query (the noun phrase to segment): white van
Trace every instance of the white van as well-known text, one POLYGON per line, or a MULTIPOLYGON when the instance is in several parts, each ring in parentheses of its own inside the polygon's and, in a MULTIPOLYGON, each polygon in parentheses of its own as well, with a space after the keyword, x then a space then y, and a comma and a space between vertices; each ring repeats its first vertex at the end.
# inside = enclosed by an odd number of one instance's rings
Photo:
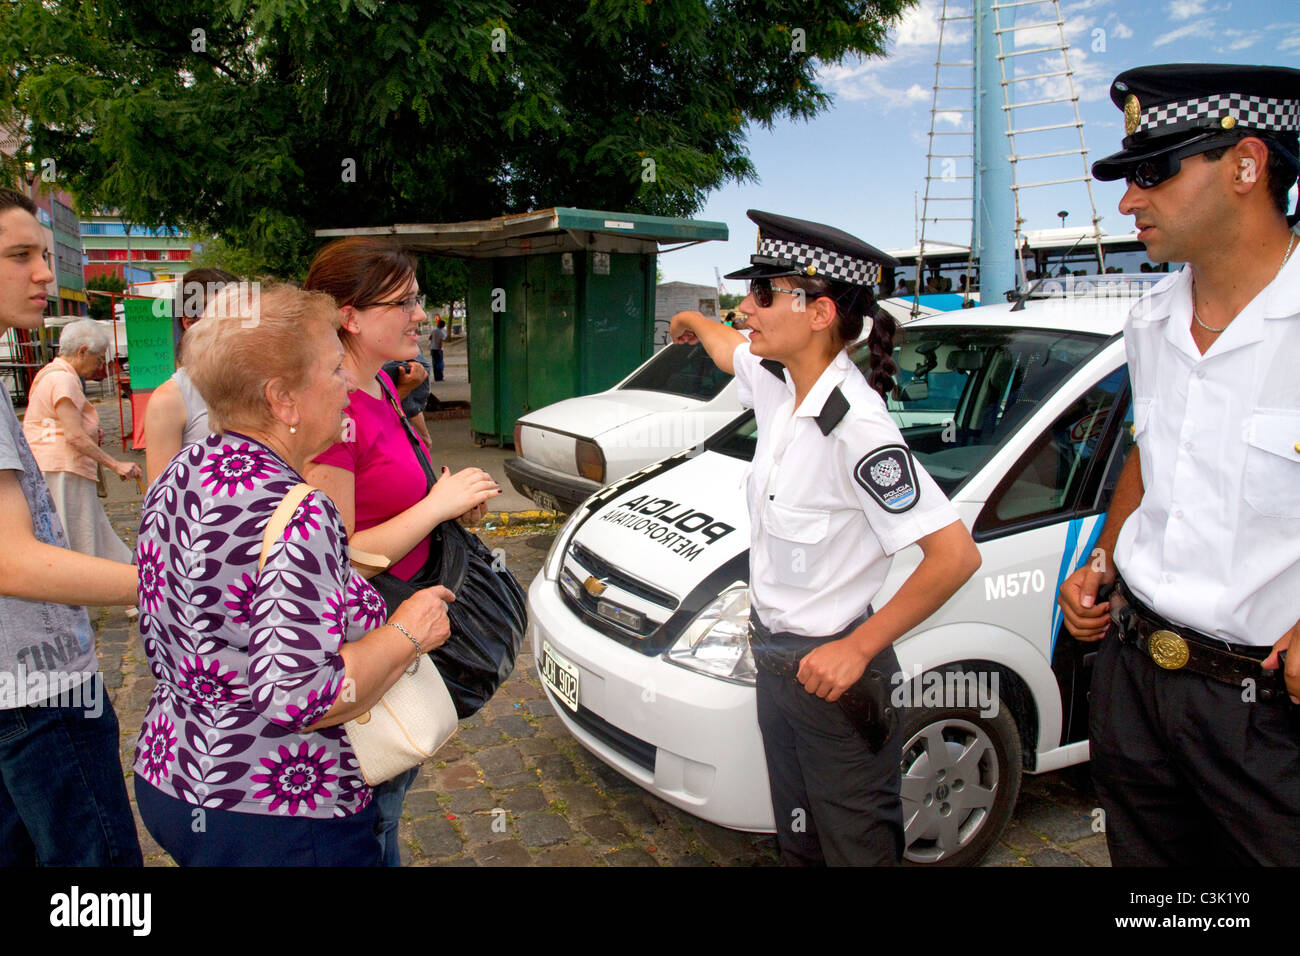
MULTIPOLYGON (((916 863, 973 864, 998 837, 1014 807, 1022 772, 1050 771, 1087 760, 1087 692, 1093 646, 1074 641, 1063 630, 1055 596, 1061 582, 1091 551, 1135 429, 1120 332, 1138 282, 1110 275, 1105 281, 1018 306, 1003 303, 925 319, 909 325, 896 354, 906 392, 894 415, 916 457, 951 498, 983 554, 981 571, 934 615, 895 644, 905 680, 894 688, 895 702, 904 706, 903 796, 908 860, 916 863)), ((772 832, 772 811, 753 697, 754 665, 747 646, 749 529, 742 480, 756 440, 752 413, 742 413, 699 445, 614 482, 577 508, 562 529, 529 592, 531 638, 548 697, 576 739, 607 763, 666 801, 722 826, 772 832)), ((916 546, 898 553, 876 605, 888 599, 920 561, 916 546)))

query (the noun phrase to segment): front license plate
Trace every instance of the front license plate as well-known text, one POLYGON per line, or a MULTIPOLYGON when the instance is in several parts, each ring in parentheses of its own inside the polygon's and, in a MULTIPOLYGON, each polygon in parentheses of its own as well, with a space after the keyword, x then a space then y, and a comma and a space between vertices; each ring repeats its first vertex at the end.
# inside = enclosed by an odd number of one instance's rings
POLYGON ((571 711, 578 713, 578 703, 579 668, 557 654, 548 642, 544 641, 540 670, 541 677, 544 683, 571 711))

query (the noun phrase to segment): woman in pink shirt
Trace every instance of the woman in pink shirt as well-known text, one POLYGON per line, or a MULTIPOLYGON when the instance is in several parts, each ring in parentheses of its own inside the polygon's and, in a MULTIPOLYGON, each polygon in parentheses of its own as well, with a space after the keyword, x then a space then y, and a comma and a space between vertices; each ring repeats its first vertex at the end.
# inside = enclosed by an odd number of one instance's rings
MULTIPOLYGON (((386 360, 410 361, 418 354, 417 326, 425 319, 414 257, 392 241, 352 236, 326 245, 313 259, 303 288, 328 293, 335 298, 343 317, 339 334, 345 349, 345 363, 360 387, 350 394, 350 419, 344 426, 343 440, 316 457, 304 475, 309 483, 325 492, 337 505, 353 548, 388 558, 393 575, 408 581, 420 572, 429 556, 429 534, 446 519, 482 516, 486 501, 502 492, 488 473, 474 467, 442 476, 431 488, 414 450, 392 381, 380 369, 386 360)), ((375 788, 386 865, 401 865, 396 833, 403 799, 419 767, 375 788)))
POLYGON ((39 371, 33 382, 23 423, 24 433, 48 485, 72 549, 81 553, 133 564, 132 553, 117 535, 97 497, 97 464, 125 479, 141 477, 139 465, 115 460, 99 446, 99 413, 86 397, 80 380, 103 378, 110 341, 106 332, 94 322, 85 318, 65 325, 60 337, 60 355, 39 371))

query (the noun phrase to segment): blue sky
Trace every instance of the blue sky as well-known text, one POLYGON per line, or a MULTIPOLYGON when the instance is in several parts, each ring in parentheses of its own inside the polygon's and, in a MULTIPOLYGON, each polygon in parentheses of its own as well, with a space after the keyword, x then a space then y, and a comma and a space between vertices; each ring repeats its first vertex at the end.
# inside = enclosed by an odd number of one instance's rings
MULTIPOLYGON (((761 182, 717 189, 696 218, 727 222, 732 239, 660 255, 663 280, 714 284, 714 267, 725 273, 745 265, 754 250, 755 230, 744 210, 757 208, 827 223, 844 229, 885 250, 915 245, 916 215, 924 191, 931 104, 943 114, 936 128, 948 131, 970 130, 970 115, 953 111, 968 104, 969 94, 949 91, 932 101, 942 0, 922 0, 890 34, 887 57, 822 66, 820 74, 835 102, 828 111, 809 123, 781 122, 772 131, 752 127, 747 143, 761 182)), ((1148 63, 1206 62, 1300 66, 1300 0, 1060 0, 1089 162, 1116 150, 1123 135, 1122 115, 1108 99, 1109 82, 1118 72, 1148 63)), ((1078 183, 1023 191, 1022 213, 1029 229, 1059 226, 1058 209, 1070 212, 1065 225, 1086 225, 1091 216, 1086 188, 1078 183)), ((1092 182, 1092 192, 1102 228, 1113 234, 1131 231, 1132 220, 1116 212, 1124 184, 1092 182)), ((1080 175, 1083 161, 1078 157, 1024 163, 1021 182, 1080 175)), ((1016 150, 1023 154, 1079 146, 1076 131, 1023 135, 1016 150)), ((970 60, 971 23, 949 23, 944 30, 944 61, 970 60)), ((1019 109, 1017 125, 1045 125, 1074 119, 1068 103, 1019 109)), ((1015 33, 1020 50, 1060 43, 1055 25, 1047 30, 1015 33)), ((1022 99, 1044 99, 1061 92, 1050 79, 1020 83, 1022 99)), ((929 238, 968 242, 969 225, 943 224, 926 229, 929 238)), ((1018 7, 1016 26, 1042 22, 1051 4, 1018 7)), ((939 139, 935 152, 969 152, 969 135, 939 139)), ((1024 73, 1046 72, 1042 55, 1008 59, 1024 73)), ((942 85, 970 85, 969 70, 944 68, 942 85)), ((933 194, 969 195, 968 181, 936 184, 933 194)), ((969 215, 969 205, 951 201, 930 207, 948 209, 941 215, 969 215)), ((948 0, 949 14, 970 12, 971 0, 948 0)), ((970 161, 954 160, 947 172, 970 173, 970 161)), ((741 283, 730 282, 727 291, 741 292, 741 283)), ((936 159, 934 175, 946 172, 936 159)))

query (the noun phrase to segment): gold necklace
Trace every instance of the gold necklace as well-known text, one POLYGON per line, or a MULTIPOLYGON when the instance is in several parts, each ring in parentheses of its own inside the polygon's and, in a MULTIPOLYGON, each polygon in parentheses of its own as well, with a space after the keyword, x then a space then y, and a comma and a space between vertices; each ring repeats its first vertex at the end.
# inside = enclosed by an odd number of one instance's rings
MULTIPOLYGON (((1194 278, 1192 284, 1192 309, 1194 321, 1205 330, 1215 334, 1219 334, 1227 329, 1227 325, 1217 328, 1210 326, 1201 320, 1197 311, 1195 300, 1194 278)), ((1292 232, 1287 249, 1275 275, 1269 284, 1276 279, 1288 262, 1292 255, 1297 243, 1297 235, 1292 232)))

